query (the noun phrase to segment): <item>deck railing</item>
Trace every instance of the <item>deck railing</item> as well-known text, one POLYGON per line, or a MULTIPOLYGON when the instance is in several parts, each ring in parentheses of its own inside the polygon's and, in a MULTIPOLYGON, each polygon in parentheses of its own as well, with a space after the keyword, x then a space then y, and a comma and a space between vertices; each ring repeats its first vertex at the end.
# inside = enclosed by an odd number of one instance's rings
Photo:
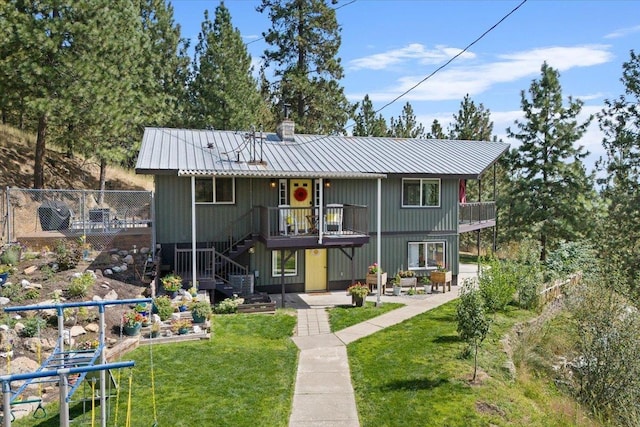
POLYGON ((260 206, 260 234, 267 239, 273 237, 318 236, 321 228, 323 234, 332 236, 349 235, 368 235, 368 211, 367 206, 330 204, 322 208, 316 207, 291 207, 287 206, 273 207, 260 206))
POLYGON ((459 222, 468 224, 488 221, 496 219, 496 207, 494 201, 487 202, 465 203, 460 203, 459 208, 459 222))
MULTIPOLYGON (((246 275, 248 271, 248 267, 242 265, 212 248, 196 248, 196 278, 200 280, 213 280, 227 282, 229 277, 233 275, 246 275)), ((175 271, 187 281, 192 275, 192 248, 175 248, 175 271)))

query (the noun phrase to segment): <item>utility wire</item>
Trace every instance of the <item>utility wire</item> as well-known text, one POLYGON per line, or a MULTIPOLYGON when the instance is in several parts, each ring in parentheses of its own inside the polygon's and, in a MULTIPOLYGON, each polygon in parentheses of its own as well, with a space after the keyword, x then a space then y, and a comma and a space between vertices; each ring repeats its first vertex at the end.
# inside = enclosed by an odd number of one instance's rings
MULTIPOLYGON (((452 62, 464 53, 488 34, 526 3, 528 0, 523 0, 523 1, 482 34, 469 44, 461 51, 421 80, 410 88, 374 112, 376 114, 405 96, 414 90, 452 62)), ((351 127, 356 124, 349 126, 351 127)))

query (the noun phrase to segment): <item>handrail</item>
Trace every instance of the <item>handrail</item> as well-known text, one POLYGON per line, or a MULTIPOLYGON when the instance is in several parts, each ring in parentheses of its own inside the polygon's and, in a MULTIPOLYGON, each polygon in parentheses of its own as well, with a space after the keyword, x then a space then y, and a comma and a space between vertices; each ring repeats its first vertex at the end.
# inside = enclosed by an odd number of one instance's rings
POLYGON ((214 237, 213 242, 220 241, 224 241, 228 243, 228 246, 221 251, 223 254, 227 254, 234 247, 240 243, 248 236, 252 233, 251 221, 247 221, 247 217, 252 217, 255 208, 251 208, 233 221, 220 233, 214 237), (238 233, 234 233, 236 226, 244 221, 244 226, 238 233), (247 223, 251 224, 247 227, 247 223))

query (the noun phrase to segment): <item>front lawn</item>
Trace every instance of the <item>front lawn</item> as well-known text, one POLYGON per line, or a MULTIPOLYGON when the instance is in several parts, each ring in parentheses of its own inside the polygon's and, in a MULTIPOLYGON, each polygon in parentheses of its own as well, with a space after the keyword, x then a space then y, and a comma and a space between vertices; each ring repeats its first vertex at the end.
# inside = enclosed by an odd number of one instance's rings
POLYGON ((380 307, 376 307, 374 302, 366 301, 363 307, 357 307, 349 305, 338 306, 328 309, 330 326, 332 332, 338 331, 381 315, 388 312, 404 306, 404 304, 398 303, 383 303, 380 307))
MULTIPOLYGON (((210 341, 191 342, 140 347, 124 356, 122 360, 134 360, 131 421, 131 426, 149 426, 153 424, 153 397, 151 386, 151 357, 153 361, 158 426, 288 426, 295 382, 298 350, 290 339, 297 319, 293 316, 279 312, 275 315, 221 315, 213 317, 213 334, 210 341)), ((30 416, 16 421, 15 426, 59 426, 58 405, 52 405, 46 408, 49 416, 44 420, 35 420, 30 416)), ((128 402, 128 388, 129 369, 120 372, 122 385, 118 398, 118 425, 125 425, 128 402)), ((116 399, 111 404, 112 413, 108 426, 115 420, 116 399)), ((92 420, 88 412, 86 420, 92 420)), ((92 408, 89 402, 87 412, 92 408)), ((99 418, 99 408, 95 409, 99 418)))
POLYGON ((479 383, 471 385, 469 381, 473 371, 473 359, 461 357, 466 344, 459 340, 456 330, 455 300, 440 307, 347 345, 361 426, 489 426, 561 426, 594 425, 582 420, 581 414, 573 401, 559 392, 550 380, 523 372, 513 379, 505 367, 507 358, 499 341, 514 324, 533 317, 535 313, 514 309, 505 314, 496 315, 479 357, 479 383))

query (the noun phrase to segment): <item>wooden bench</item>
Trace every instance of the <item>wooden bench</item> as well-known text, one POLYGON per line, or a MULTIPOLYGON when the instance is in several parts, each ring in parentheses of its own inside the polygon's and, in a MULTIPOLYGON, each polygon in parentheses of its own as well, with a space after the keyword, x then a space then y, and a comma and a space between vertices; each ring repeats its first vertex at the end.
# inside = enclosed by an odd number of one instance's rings
POLYGON ((270 302, 259 302, 255 303, 243 304, 239 305, 237 311, 239 313, 275 313, 276 309, 276 301, 270 302))

